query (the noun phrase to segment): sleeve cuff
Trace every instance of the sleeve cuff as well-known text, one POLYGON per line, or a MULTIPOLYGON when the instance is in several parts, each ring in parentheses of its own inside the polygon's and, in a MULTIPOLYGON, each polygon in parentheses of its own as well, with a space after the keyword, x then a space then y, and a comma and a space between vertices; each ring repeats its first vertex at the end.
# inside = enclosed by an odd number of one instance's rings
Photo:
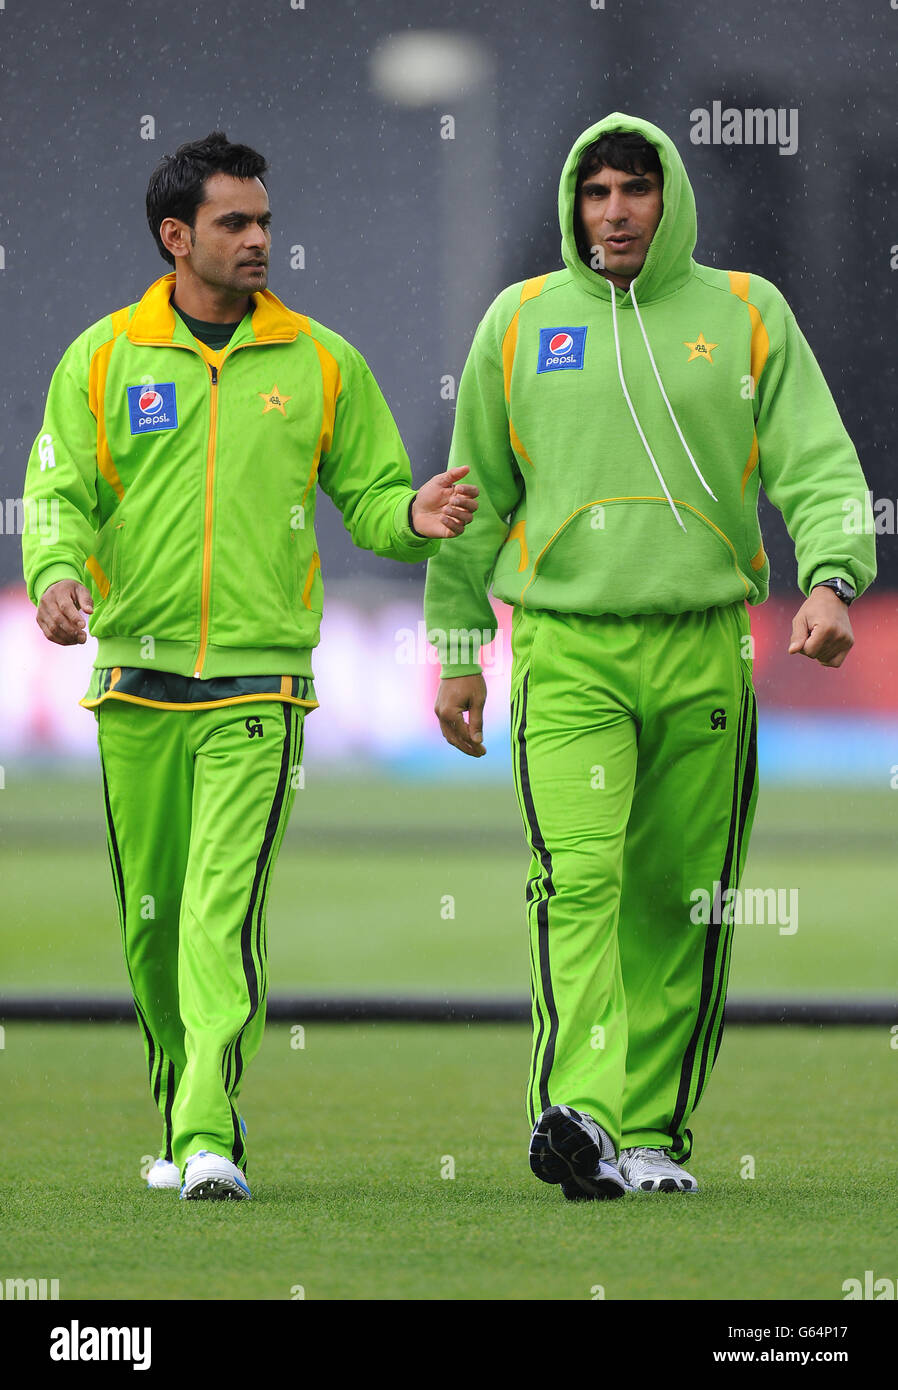
POLYGON ((411 527, 411 509, 415 493, 400 502, 394 514, 393 525, 396 540, 404 547, 422 551, 422 556, 436 553, 440 545, 439 539, 421 536, 411 527))
POLYGON ((47 567, 38 574, 34 582, 34 603, 38 606, 42 596, 48 587, 64 579, 71 579, 79 583, 83 583, 83 573, 78 571, 72 563, 60 562, 47 567))
POLYGON ((838 577, 851 586, 859 597, 863 587, 844 565, 834 564, 817 566, 809 578, 806 592, 808 597, 815 586, 827 580, 838 577))
POLYGON ((466 664, 444 664, 441 668, 441 673, 442 679, 449 679, 477 674, 482 674, 482 665, 475 663, 470 663, 466 664))

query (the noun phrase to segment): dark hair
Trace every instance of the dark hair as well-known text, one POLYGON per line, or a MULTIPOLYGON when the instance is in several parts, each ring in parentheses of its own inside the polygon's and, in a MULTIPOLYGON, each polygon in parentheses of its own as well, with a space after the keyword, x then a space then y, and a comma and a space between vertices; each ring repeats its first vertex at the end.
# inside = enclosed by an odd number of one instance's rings
POLYGON ((608 131, 584 150, 579 160, 574 203, 574 229, 577 248, 581 259, 588 263, 590 251, 579 211, 579 196, 583 182, 602 167, 607 167, 632 174, 658 173, 663 187, 663 172, 657 149, 640 133, 633 131, 608 131))
POLYGON ((173 155, 165 155, 151 175, 146 195, 147 218, 150 230, 163 259, 174 267, 174 257, 165 247, 158 233, 162 222, 169 217, 181 220, 193 229, 195 225, 196 210, 205 200, 205 182, 212 175, 220 172, 242 179, 258 178, 265 186, 264 174, 269 170, 265 158, 246 145, 231 144, 223 132, 215 131, 198 141, 182 144, 173 155))
POLYGON ((656 147, 636 131, 615 131, 605 133, 582 153, 578 167, 577 192, 585 179, 602 167, 607 167, 633 174, 656 173, 663 177, 661 162, 656 147))

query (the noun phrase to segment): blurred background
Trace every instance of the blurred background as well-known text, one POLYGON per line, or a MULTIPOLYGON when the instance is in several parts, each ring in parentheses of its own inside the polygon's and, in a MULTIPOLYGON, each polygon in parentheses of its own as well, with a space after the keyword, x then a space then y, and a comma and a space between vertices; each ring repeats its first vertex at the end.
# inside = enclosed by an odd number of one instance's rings
MULTIPOLYGON (((839 672, 785 654, 799 597, 793 548, 778 513, 764 502, 761 521, 772 566, 772 600, 752 612, 760 718, 761 797, 745 883, 800 890, 801 923, 792 935, 762 925, 738 928, 732 981, 742 992, 894 993, 898 952, 890 925, 898 784, 895 312, 898 11, 886 2, 792 6, 703 1, 676 7, 643 0, 520 0, 513 6, 383 0, 363 7, 337 0, 263 0, 251 9, 228 0, 134 4, 9 3, 0 8, 0 101, 7 137, 0 150, 0 294, 5 428, 0 435, 0 733, 3 992, 121 991, 125 986, 103 828, 94 716, 77 704, 87 685, 94 647, 60 648, 42 638, 22 584, 19 500, 51 373, 66 347, 89 324, 135 299, 165 270, 145 225, 147 177, 163 154, 216 128, 266 154, 274 219, 269 286, 282 300, 345 335, 365 355, 399 422, 417 483, 445 467, 457 383, 476 323, 502 286, 561 266, 556 204, 559 170, 577 134, 613 109, 646 117, 666 130, 681 151, 697 197, 699 262, 763 274, 783 290, 821 365, 862 463, 880 523, 878 584, 852 611, 857 646, 839 672), (795 148, 694 143, 694 112, 716 104, 790 112, 795 148)), ((439 674, 422 629, 423 568, 395 565, 354 549, 332 504, 321 496, 317 523, 327 596, 315 679, 321 706, 307 722, 305 786, 298 795, 269 910, 273 989, 526 993, 522 894, 527 867, 508 754, 509 610, 488 661, 487 757, 474 763, 443 744, 431 711, 439 674)))

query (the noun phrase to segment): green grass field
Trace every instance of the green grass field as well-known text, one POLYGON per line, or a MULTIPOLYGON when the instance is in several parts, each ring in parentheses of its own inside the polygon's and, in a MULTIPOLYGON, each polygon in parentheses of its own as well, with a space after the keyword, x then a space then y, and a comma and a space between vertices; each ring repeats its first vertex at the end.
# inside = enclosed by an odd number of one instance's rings
POLYGON ((142 1087, 143 1062, 136 1031, 123 1025, 59 1026, 11 1025, 3 1059, 6 1134, 0 1272, 59 1278, 61 1299, 290 1299, 300 1285, 307 1300, 591 1300, 600 1285, 607 1300, 841 1299, 845 1279, 897 1274, 893 1141, 896 1056, 882 1030, 731 1029, 696 1124, 696 1172, 703 1190, 694 1196, 629 1196, 617 1202, 572 1204, 530 1175, 520 1094, 528 1041, 525 1026, 312 1025, 303 1050, 291 1049, 289 1027, 271 1026, 241 1100, 249 1124, 251 1204, 182 1203, 174 1192, 148 1192, 138 1167, 158 1136, 154 1110, 142 1087))
MULTIPOLYGON (((458 992, 527 995, 529 964, 523 925, 523 886, 528 864, 517 805, 510 787, 446 785, 438 787, 312 776, 298 796, 271 888, 268 915, 272 992, 458 992), (443 916, 450 896, 455 917, 443 916)), ((732 994, 893 994, 898 980, 898 937, 894 930, 894 860, 898 837, 898 794, 891 792, 763 789, 743 885, 798 890, 798 931, 784 935, 775 924, 737 927, 731 971, 732 994)), ((5 900, 0 962, 3 993, 127 992, 103 823, 99 777, 48 780, 11 771, 0 800, 0 864, 5 900)))
MULTIPOLYGON (((7 1024, 0 1060, 6 1139, 0 1206, 0 1275, 59 1278, 62 1299, 291 1299, 300 1285, 307 1299, 590 1300, 600 1285, 607 1300, 842 1299, 842 1283, 867 1271, 898 1279, 893 1147, 897 1057, 889 1029, 730 1028, 694 1128, 699 1196, 629 1197, 617 1203, 569 1204, 528 1172, 523 1098, 529 1032, 522 1026, 307 1025, 304 1049, 293 1049, 288 1026, 271 1026, 241 1095, 249 1129, 252 1204, 184 1204, 172 1193, 148 1193, 140 1178, 141 1159, 156 1152, 159 1126, 147 1089, 137 1026, 7 1024)), ((312 777, 298 800, 273 885, 268 914, 272 992, 526 994, 528 968, 521 899, 526 865, 517 810, 510 789, 414 786, 312 777), (443 916, 446 895, 453 897, 455 917, 443 916)), ((799 889, 799 929, 785 936, 774 925, 737 927, 730 994, 895 995, 898 959, 891 901, 898 816, 892 794, 763 791, 745 884, 799 889)), ((97 779, 24 776, 9 768, 0 806, 0 870, 4 878, 1 987, 6 994, 126 992, 97 779)))

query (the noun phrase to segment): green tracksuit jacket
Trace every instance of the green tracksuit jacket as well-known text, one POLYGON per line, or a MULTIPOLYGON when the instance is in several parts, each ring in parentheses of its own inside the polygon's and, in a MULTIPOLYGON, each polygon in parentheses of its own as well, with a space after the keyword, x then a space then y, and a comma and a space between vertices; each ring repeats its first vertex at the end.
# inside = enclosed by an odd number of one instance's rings
POLYGON ((95 600, 89 631, 98 639, 95 698, 81 702, 96 708, 109 851, 127 968, 145 1046, 152 1093, 164 1122, 160 1157, 183 1168, 188 1155, 205 1148, 246 1170, 246 1145, 238 1107, 241 1080, 262 1039, 267 991, 267 905, 270 883, 300 777, 311 651, 318 641, 323 587, 314 529, 316 482, 334 499, 356 544, 397 560, 418 560, 439 547, 410 531, 411 472, 399 433, 362 355, 340 337, 262 291, 224 349, 215 352, 194 338, 170 304, 175 275, 157 280, 139 301, 100 320, 70 345, 52 378, 42 430, 29 459, 25 489, 24 567, 29 597, 37 604, 48 585, 68 577, 85 582, 95 600))
POLYGON ((471 631, 490 641, 496 627, 487 592, 521 608, 590 614, 677 613, 767 598, 769 571, 756 512, 761 486, 782 513, 795 544, 800 588, 806 593, 821 579, 842 576, 861 594, 875 576, 874 537, 845 530, 848 509, 868 506, 862 469, 818 365, 780 291, 761 276, 695 263, 696 215, 693 193, 681 158, 667 135, 648 122, 615 112, 581 134, 565 162, 559 186, 563 268, 508 287, 493 301, 476 332, 459 388, 450 466, 469 465, 469 481, 480 488, 479 510, 464 534, 429 563, 424 616, 436 646, 447 643, 442 673, 450 677, 480 670, 476 655, 456 636, 471 631), (580 260, 575 240, 574 201, 579 157, 602 133, 615 129, 638 130, 657 146, 663 172, 663 214, 642 269, 627 292, 580 260))
POLYGON ((360 353, 336 333, 285 306, 270 290, 259 293, 225 350, 217 355, 195 340, 169 302, 176 276, 171 272, 151 285, 140 301, 101 319, 72 342, 52 377, 43 425, 29 457, 24 494, 23 560, 28 596, 36 604, 49 584, 70 577, 87 584, 95 603, 89 631, 98 639, 97 667, 145 667, 203 679, 272 673, 311 676, 311 651, 319 640, 323 585, 314 528, 316 482, 334 500, 356 545, 397 560, 414 561, 435 553, 439 543, 417 537, 408 524, 413 492, 409 460, 381 392, 360 353))

